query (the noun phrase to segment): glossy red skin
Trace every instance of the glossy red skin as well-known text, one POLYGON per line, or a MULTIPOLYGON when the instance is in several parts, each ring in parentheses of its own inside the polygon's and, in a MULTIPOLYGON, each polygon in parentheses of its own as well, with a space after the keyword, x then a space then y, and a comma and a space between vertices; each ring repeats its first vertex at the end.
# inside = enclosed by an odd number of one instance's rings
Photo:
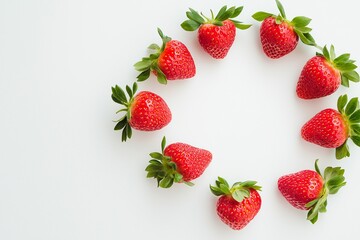
POLYGON ((194 147, 188 144, 182 143, 174 143, 167 146, 164 150, 164 155, 170 157, 172 161, 176 163, 178 172, 183 175, 183 180, 187 182, 191 181, 197 178, 202 175, 205 170, 210 163, 212 159, 212 154, 207 150, 194 147))
POLYGON ((308 60, 303 68, 298 81, 296 91, 299 98, 306 99, 313 99, 322 97, 327 96, 335 92, 339 87, 341 83, 341 76, 339 71, 335 68, 327 61, 325 57, 321 56, 315 56, 308 60))
POLYGON ((278 179, 278 188, 281 193, 290 204, 296 208, 303 210, 309 210, 306 206, 307 203, 320 197, 322 193, 323 185, 324 183, 322 178, 316 171, 310 170, 305 170, 283 176, 278 179))
POLYGON ((274 17, 267 17, 262 23, 260 29, 260 35, 262 46, 264 52, 269 58, 276 59, 281 57, 293 51, 297 47, 299 37, 298 36, 293 29, 294 28, 287 23, 283 22, 277 25, 274 17))
POLYGON ((142 91, 135 96, 130 108, 131 113, 131 117, 129 121, 130 126, 135 129, 145 131, 151 131, 158 130, 166 126, 171 121, 172 117, 171 111, 165 101, 158 95, 154 93, 146 91, 142 91))
POLYGON ((224 20, 222 26, 217 26, 213 24, 208 23, 201 25, 198 31, 198 40, 200 44, 206 52, 210 54, 213 58, 218 59, 223 59, 227 54, 233 43, 235 39, 236 33, 236 28, 233 22, 229 20, 224 20))
POLYGON ((341 114, 337 111, 333 109, 325 109, 317 114, 306 123, 304 125, 301 130, 301 135, 303 139, 312 143, 328 148, 336 148, 340 146, 347 140, 348 136, 348 127, 341 114))
POLYGON ((258 192, 254 189, 250 189, 250 196, 242 201, 243 202, 238 202, 228 195, 224 195, 219 198, 217 202, 217 213, 221 220, 230 227, 235 230, 240 230, 246 226, 258 213, 261 207, 261 198, 258 192))
POLYGON ((176 80, 185 79, 193 77, 196 73, 196 67, 193 59, 188 49, 182 42, 175 40, 171 40, 167 42, 163 51, 160 55, 158 59, 158 65, 160 69, 165 75, 168 80, 176 80))

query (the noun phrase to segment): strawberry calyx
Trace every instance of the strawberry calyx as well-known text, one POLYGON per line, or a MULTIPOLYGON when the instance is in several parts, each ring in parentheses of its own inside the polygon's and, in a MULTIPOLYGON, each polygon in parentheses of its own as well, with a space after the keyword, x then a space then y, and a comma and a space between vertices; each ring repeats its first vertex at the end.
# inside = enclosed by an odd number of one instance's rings
POLYGON ((164 155, 164 151, 166 144, 166 139, 164 135, 161 144, 161 152, 153 152, 149 154, 152 159, 149 161, 149 165, 146 167, 145 171, 147 171, 147 178, 155 178, 157 181, 157 186, 164 188, 170 188, 174 183, 184 183, 189 186, 195 185, 191 182, 183 181, 183 175, 177 171, 177 167, 176 163, 171 160, 171 157, 164 155))
POLYGON ((336 194, 340 188, 346 185, 344 174, 345 170, 339 167, 327 167, 324 171, 324 175, 321 174, 318 165, 318 159, 315 162, 315 169, 318 174, 323 178, 324 184, 321 193, 318 198, 307 203, 306 206, 309 210, 307 215, 307 219, 314 224, 318 219, 318 214, 321 213, 326 212, 327 198, 329 194, 336 194))
MULTIPOLYGON (((345 122, 347 127, 348 137, 352 140, 354 144, 360 147, 360 116, 359 101, 357 97, 352 98, 349 102, 346 94, 338 98, 337 106, 338 110, 341 114, 345 122)), ((347 142, 348 138, 343 144, 336 149, 336 158, 339 159, 350 156, 349 148, 347 142)))
POLYGON ((223 195, 230 196, 235 200, 238 202, 242 202, 244 199, 249 197, 250 195, 250 189, 261 190, 261 186, 255 185, 258 183, 255 181, 250 181, 238 182, 234 183, 231 187, 225 179, 219 176, 217 181, 216 179, 215 184, 215 186, 210 185, 210 189, 213 194, 217 196, 221 196, 223 195))
POLYGON ((331 45, 329 50, 326 45, 323 48, 319 47, 319 49, 323 51, 321 53, 317 52, 316 55, 318 56, 322 56, 326 59, 328 63, 340 72, 341 78, 341 84, 346 87, 349 87, 349 83, 350 81, 355 82, 359 82, 360 80, 359 74, 354 70, 358 67, 355 64, 355 60, 350 59, 350 54, 348 53, 341 54, 340 56, 336 57, 334 45, 331 45))
POLYGON ((181 25, 182 28, 187 31, 194 31, 198 29, 201 25, 206 24, 212 24, 217 26, 221 26, 223 25, 223 21, 228 20, 232 21, 234 24, 236 28, 243 30, 247 29, 252 26, 250 25, 252 24, 245 24, 237 20, 233 19, 240 15, 243 9, 243 6, 237 7, 233 6, 228 9, 226 5, 225 4, 219 11, 215 17, 212 10, 210 10, 211 14, 211 18, 206 17, 201 13, 200 15, 198 12, 191 8, 186 13, 187 18, 188 16, 188 20, 185 20, 181 25))
POLYGON ((131 138, 132 134, 132 129, 129 123, 129 121, 131 118, 131 105, 133 101, 134 97, 135 94, 138 88, 138 86, 135 81, 132 87, 132 89, 130 86, 126 85, 126 91, 129 97, 129 100, 127 97, 123 89, 122 89, 117 85, 115 85, 112 89, 112 94, 111 96, 114 102, 124 106, 125 107, 121 109, 116 112, 116 113, 125 112, 125 114, 118 120, 114 122, 118 122, 117 123, 114 128, 115 131, 120 130, 122 130, 122 140, 123 142, 131 138))
POLYGON ((160 28, 157 28, 158 33, 162 40, 162 44, 161 48, 158 44, 151 44, 148 48, 149 50, 153 52, 147 57, 143 57, 142 60, 134 64, 134 67, 136 70, 141 72, 137 77, 137 81, 140 82, 144 81, 148 79, 152 71, 156 73, 157 79, 158 82, 162 84, 167 84, 167 79, 165 75, 161 70, 158 65, 158 59, 160 55, 164 50, 168 42, 171 41, 171 38, 163 34, 163 33, 160 28))
POLYGON ((281 24, 284 22, 291 26, 300 39, 304 44, 312 46, 316 46, 316 43, 314 39, 310 33, 312 29, 308 27, 308 25, 311 21, 311 19, 307 17, 303 16, 299 16, 295 17, 290 21, 287 19, 285 11, 283 6, 280 1, 276 0, 277 7, 279 11, 279 14, 277 15, 270 13, 262 11, 257 12, 251 16, 256 20, 261 22, 264 20, 269 17, 271 17, 275 18, 276 25, 277 24, 281 24))

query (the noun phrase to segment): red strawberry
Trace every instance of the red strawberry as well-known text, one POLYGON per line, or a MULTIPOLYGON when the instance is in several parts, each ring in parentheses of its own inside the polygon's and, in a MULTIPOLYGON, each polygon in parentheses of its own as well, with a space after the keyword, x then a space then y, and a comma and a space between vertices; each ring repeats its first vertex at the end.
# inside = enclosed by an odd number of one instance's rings
POLYGON ((307 219, 314 223, 317 221, 319 212, 326 212, 327 199, 328 195, 337 193, 340 188, 346 184, 344 176, 344 170, 339 167, 327 167, 322 177, 317 164, 318 160, 316 160, 315 165, 316 171, 310 170, 304 170, 283 176, 278 179, 278 188, 281 193, 290 204, 296 208, 303 210, 309 210, 307 219))
POLYGON ((146 131, 153 131, 158 130, 166 126, 172 119, 172 115, 170 110, 166 103, 161 97, 154 93, 147 91, 142 91, 135 95, 137 89, 137 85, 135 82, 132 87, 126 86, 126 90, 129 96, 129 101, 127 98, 124 91, 118 86, 112 87, 112 100, 126 107, 122 109, 116 113, 123 112, 127 112, 124 116, 118 120, 114 130, 122 130, 122 141, 125 141, 132 136, 132 128, 139 130, 146 131))
POLYGON ((166 146, 166 140, 164 136, 161 145, 162 153, 156 152, 150 153, 151 159, 146 169, 148 178, 156 178, 159 186, 164 188, 168 188, 172 186, 174 182, 179 183, 185 183, 189 185, 193 185, 191 181, 201 176, 212 160, 212 154, 208 150, 202 149, 183 143, 174 143, 166 146))
POLYGON ((349 88, 349 81, 359 82, 359 74, 354 70, 358 67, 354 63, 355 61, 350 59, 350 54, 347 53, 335 58, 335 51, 332 44, 329 52, 326 46, 322 49, 322 53, 318 53, 308 61, 303 68, 297 84, 296 92, 299 98, 306 99, 312 99, 327 96, 335 92, 341 84, 349 88))
POLYGON ((186 14, 189 20, 184 21, 181 25, 184 30, 189 31, 194 31, 198 29, 198 39, 200 44, 206 52, 214 58, 219 59, 225 58, 235 39, 236 33, 236 28, 243 29, 243 30, 249 28, 251 25, 244 24, 238 21, 233 19, 239 15, 243 9, 243 6, 237 8, 233 7, 227 9, 227 6, 223 6, 220 10, 216 17, 213 16, 213 12, 211 11, 212 16, 211 19, 204 17, 194 10, 190 8, 186 14))
POLYGON ((302 138, 312 143, 328 148, 336 148, 336 158, 339 159, 350 156, 350 154, 347 143, 347 139, 351 138, 356 145, 360 146, 360 111, 358 98, 352 98, 347 104, 347 95, 339 96, 338 103, 338 111, 331 109, 327 109, 323 110, 317 114, 306 123, 304 125, 301 130, 302 138))
POLYGON ((164 35, 162 31, 158 27, 158 32, 163 42, 161 49, 157 44, 152 44, 148 47, 151 50, 156 52, 149 55, 151 56, 142 58, 142 60, 136 63, 134 66, 136 70, 141 72, 137 77, 138 81, 143 81, 149 78, 151 71, 155 74, 159 83, 166 84, 168 80, 174 80, 185 79, 193 77, 196 73, 196 69, 194 61, 189 51, 185 45, 181 42, 177 40, 173 40, 169 37, 164 35))
POLYGON ((261 207, 261 198, 258 192, 262 188, 255 184, 258 182, 252 181, 238 182, 234 184, 231 188, 225 179, 224 179, 219 176, 215 186, 210 186, 210 189, 213 194, 220 197, 217 202, 217 213, 221 220, 230 227, 235 230, 240 230, 246 226, 257 214, 261 207))
POLYGON ((276 59, 281 57, 291 52, 296 48, 299 37, 304 44, 315 46, 316 44, 314 39, 310 34, 311 28, 307 27, 311 20, 312 19, 302 16, 296 17, 289 21, 286 17, 284 9, 281 3, 277 0, 276 1, 277 6, 280 12, 277 16, 271 13, 263 12, 258 12, 252 15, 253 18, 258 21, 262 21, 260 29, 260 35, 262 46, 264 52, 269 58, 276 59))

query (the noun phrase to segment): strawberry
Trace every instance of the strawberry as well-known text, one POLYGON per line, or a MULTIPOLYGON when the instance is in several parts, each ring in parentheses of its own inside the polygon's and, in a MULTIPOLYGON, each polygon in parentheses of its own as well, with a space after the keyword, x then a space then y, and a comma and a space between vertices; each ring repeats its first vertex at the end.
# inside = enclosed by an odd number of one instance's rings
POLYGON ((146 57, 142 58, 142 60, 134 64, 135 69, 141 72, 137 77, 138 82, 144 81, 149 78, 151 72, 153 72, 157 77, 158 82, 162 84, 166 84, 168 80, 175 80, 191 78, 196 75, 196 67, 193 59, 191 54, 186 46, 181 42, 177 40, 173 40, 169 37, 164 35, 162 31, 158 27, 158 32, 163 42, 161 48, 156 44, 151 44, 148 48, 155 52, 146 57))
POLYGON ((188 144, 178 142, 166 146, 166 139, 165 136, 162 140, 161 146, 162 152, 154 152, 150 153, 151 159, 146 169, 148 178, 157 178, 158 187, 167 188, 171 187, 174 182, 179 183, 184 183, 191 186, 194 184, 191 181, 201 176, 212 160, 212 154, 207 150, 195 147, 188 144))
POLYGON ((114 130, 122 130, 122 141, 125 141, 132 136, 132 128, 143 131, 153 131, 158 130, 164 127, 171 121, 172 117, 171 111, 165 101, 161 97, 154 93, 147 91, 142 91, 135 95, 138 87, 135 81, 131 89, 127 84, 126 88, 126 92, 130 95, 128 100, 124 91, 118 86, 112 87, 112 97, 113 101, 126 107, 121 109, 116 113, 123 112, 127 112, 124 116, 118 120, 114 130))
POLYGON ((262 188, 255 184, 258 182, 252 181, 238 182, 233 184, 231 188, 226 180, 220 177, 219 176, 215 186, 210 186, 210 189, 213 194, 220 197, 217 202, 217 213, 221 220, 230 227, 235 230, 240 230, 246 226, 257 214, 261 207, 261 198, 258 192, 262 188))
POLYGON ((344 170, 339 167, 327 167, 322 176, 317 164, 318 160, 315 160, 315 170, 304 170, 294 173, 282 176, 278 180, 278 189, 288 202, 297 209, 308 210, 307 219, 313 223, 315 223, 318 219, 318 214, 326 211, 327 201, 328 194, 334 194, 338 192, 338 190, 346 184, 344 176, 344 170))
POLYGON ((315 41, 309 33, 312 29, 306 26, 310 23, 311 19, 303 16, 294 17, 290 22, 286 17, 284 9, 281 3, 277 0, 276 3, 280 13, 279 15, 275 15, 271 13, 259 11, 251 16, 256 20, 262 22, 260 29, 260 36, 262 47, 264 52, 269 58, 276 59, 288 54, 293 51, 296 47, 298 43, 299 38, 304 44, 314 46, 316 45, 315 41))
POLYGON ((211 56, 216 59, 221 59, 225 58, 235 39, 236 33, 236 28, 244 30, 252 26, 233 19, 239 15, 242 11, 244 7, 232 7, 227 10, 227 6, 223 6, 219 11, 215 18, 211 9, 211 19, 201 15, 193 9, 189 8, 190 11, 186 12, 186 14, 189 19, 183 22, 181 25, 182 28, 187 31, 194 31, 198 29, 198 40, 203 49, 211 56))
POLYGON ((322 53, 318 53, 306 63, 301 72, 296 88, 296 92, 299 98, 306 99, 313 99, 327 96, 335 92, 341 84, 346 87, 349 87, 349 81, 359 82, 359 74, 354 70, 358 67, 354 63, 355 61, 350 59, 350 54, 346 53, 336 57, 334 47, 332 44, 329 51, 326 46, 322 49, 322 53))
POLYGON ((302 138, 310 142, 326 148, 336 148, 336 158, 340 159, 351 156, 349 150, 347 143, 349 137, 358 146, 360 146, 360 111, 358 98, 353 98, 348 102, 347 94, 339 97, 337 105, 338 111, 330 108, 321 111, 302 126, 301 133, 302 138))

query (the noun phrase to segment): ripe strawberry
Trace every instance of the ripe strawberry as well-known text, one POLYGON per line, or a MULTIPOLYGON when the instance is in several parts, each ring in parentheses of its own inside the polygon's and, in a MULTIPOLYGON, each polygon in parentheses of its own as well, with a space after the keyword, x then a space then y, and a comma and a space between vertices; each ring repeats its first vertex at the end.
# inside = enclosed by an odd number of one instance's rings
POLYGON ((194 61, 189 51, 185 45, 181 42, 177 40, 173 40, 169 37, 164 35, 162 31, 158 27, 158 32, 163 42, 161 49, 157 44, 151 44, 148 48, 156 53, 151 54, 147 57, 142 58, 142 60, 134 64, 135 69, 141 72, 137 77, 138 81, 144 81, 149 78, 151 72, 153 72, 157 77, 158 82, 162 84, 166 84, 168 80, 174 80, 185 79, 193 77, 196 73, 196 69, 194 61))
POLYGON ((329 108, 321 111, 312 118, 306 123, 304 125, 301 130, 301 135, 303 139, 326 148, 336 148, 336 158, 340 159, 351 156, 347 144, 347 139, 351 138, 354 143, 358 146, 360 146, 360 111, 358 98, 353 98, 348 102, 347 94, 339 97, 337 105, 338 111, 329 108))
POLYGON ((210 186, 210 189, 213 194, 217 196, 221 196, 217 202, 217 213, 221 220, 230 227, 235 230, 240 230, 246 226, 257 214, 261 207, 261 198, 258 192, 262 188, 255 184, 258 182, 252 181, 238 182, 234 184, 231 188, 225 179, 224 179, 219 176, 215 186, 210 186))
POLYGON ((341 84, 349 88, 349 81, 359 82, 359 74, 354 70, 358 67, 354 63, 355 61, 350 59, 350 54, 346 53, 336 57, 334 47, 332 44, 329 52, 326 46, 322 49, 322 53, 318 53, 308 61, 303 68, 297 84, 296 92, 299 98, 306 99, 312 99, 327 96, 335 92, 341 84))
POLYGON ((278 179, 278 188, 281 193, 290 204, 296 208, 303 210, 309 210, 308 212, 307 219, 314 223, 317 221, 319 213, 326 211, 327 201, 328 195, 337 193, 340 188, 346 184, 344 176, 344 170, 339 167, 326 167, 323 177, 320 172, 317 164, 318 160, 315 161, 315 171, 311 170, 304 170, 283 176, 278 179))
POLYGON ((255 13, 252 17, 256 20, 262 22, 260 29, 260 35, 262 46, 264 52, 269 58, 276 59, 281 57, 291 52, 296 48, 299 37, 304 44, 314 46, 316 45, 315 41, 309 32, 313 29, 306 26, 310 23, 311 19, 303 16, 294 17, 290 22, 286 17, 284 9, 281 3, 277 0, 276 1, 277 6, 280 12, 277 16, 271 13, 263 12, 262 11, 255 13))
POLYGON ((147 177, 150 178, 156 178, 159 186, 163 188, 168 188, 172 186, 174 182, 179 183, 184 183, 191 186, 192 185, 191 181, 201 176, 212 160, 212 154, 208 150, 202 149, 183 143, 174 143, 166 146, 166 140, 164 136, 161 145, 162 153, 157 152, 149 153, 152 158, 149 162, 150 163, 145 170, 148 172, 147 177))
POLYGON ((154 93, 147 91, 142 91, 135 95, 138 87, 135 82, 132 87, 126 86, 126 91, 129 96, 129 101, 127 98, 124 91, 118 86, 112 87, 112 100, 126 107, 116 112, 127 112, 124 116, 118 120, 114 130, 122 130, 122 141, 125 141, 132 136, 132 128, 139 130, 146 131, 153 131, 158 130, 166 126, 172 119, 172 115, 170 110, 166 103, 161 97, 154 93))
POLYGON ((244 30, 250 27, 252 25, 245 24, 233 19, 239 15, 243 9, 243 6, 237 8, 233 7, 227 9, 227 6, 223 6, 220 10, 215 18, 211 10, 211 19, 204 17, 194 10, 190 8, 186 14, 189 20, 184 21, 181 25, 182 28, 187 31, 194 31, 198 29, 198 40, 200 44, 206 52, 216 59, 221 59, 225 58, 235 39, 236 33, 236 28, 244 30))

